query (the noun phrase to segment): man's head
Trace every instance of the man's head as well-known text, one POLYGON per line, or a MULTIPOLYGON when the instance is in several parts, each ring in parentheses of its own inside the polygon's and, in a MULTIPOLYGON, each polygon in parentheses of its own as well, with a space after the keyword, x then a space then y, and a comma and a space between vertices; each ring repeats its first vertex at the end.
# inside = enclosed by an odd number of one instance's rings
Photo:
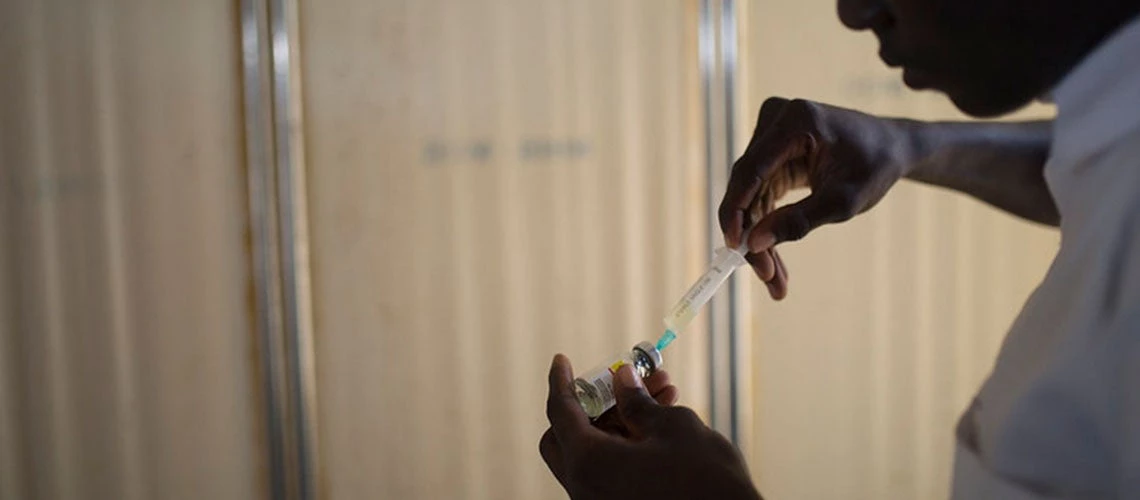
POLYGON ((1016 110, 1049 90, 1092 49, 1117 28, 1140 12, 1140 0, 838 0, 839 18, 851 29, 873 31, 880 41, 880 55, 888 65, 903 67, 906 84, 913 88, 929 88, 945 92, 960 110, 975 116, 995 116, 1016 110))

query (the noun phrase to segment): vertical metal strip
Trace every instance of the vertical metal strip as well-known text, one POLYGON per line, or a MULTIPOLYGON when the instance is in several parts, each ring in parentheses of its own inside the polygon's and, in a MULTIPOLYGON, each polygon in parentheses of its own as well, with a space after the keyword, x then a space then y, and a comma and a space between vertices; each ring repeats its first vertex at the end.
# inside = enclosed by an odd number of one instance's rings
MULTIPOLYGON (((706 217, 708 228, 706 250, 706 261, 711 259, 715 223, 712 217, 712 201, 715 195, 714 170, 717 143, 714 131, 716 121, 714 116, 713 99, 714 74, 716 70, 715 47, 712 7, 712 0, 700 0, 698 22, 698 62, 701 81, 705 151, 706 203, 709 209, 706 217)), ((717 323, 715 315, 711 313, 716 302, 715 297, 707 309, 711 312, 707 317, 708 343, 709 417, 712 428, 718 428, 718 418, 722 412, 718 411, 720 399, 718 389, 717 323)))
POLYGON ((270 0, 269 12, 271 21, 274 122, 276 153, 277 206, 279 231, 281 276, 286 377, 289 423, 288 432, 294 462, 290 465, 295 477, 295 498, 306 500, 315 498, 316 487, 315 378, 309 280, 307 205, 303 145, 303 137, 298 36, 298 0, 270 0))
MULTIPOLYGON (((724 110, 723 115, 724 162, 720 167, 726 178, 729 176, 736 157, 735 99, 737 58, 737 25, 735 0, 722 0, 721 20, 719 33, 723 76, 722 81, 724 110)), ((729 409, 729 437, 732 442, 739 445, 740 437, 739 429, 740 399, 738 379, 741 373, 739 363, 739 338, 741 330, 741 313, 738 307, 741 283, 739 279, 731 279, 728 284, 727 296, 728 308, 727 334, 729 373, 728 379, 729 409)), ((710 206, 715 217, 719 203, 719 195, 710 206)))
POLYGON ((315 496, 314 390, 305 208, 304 173, 302 163, 300 113, 295 39, 297 6, 295 0, 241 0, 241 22, 245 135, 248 183, 252 273, 257 354, 263 393, 268 490, 270 499, 307 500, 315 496))
POLYGON ((265 416, 264 424, 269 498, 276 500, 285 498, 285 452, 279 363, 277 334, 280 330, 276 251, 275 210, 272 202, 274 183, 271 169, 273 155, 270 99, 272 92, 268 66, 268 14, 264 0, 241 0, 241 22, 246 165, 247 171, 252 279, 255 334, 265 416))
MULTIPOLYGON (((717 217, 717 209, 727 183, 728 177, 735 155, 735 73, 737 62, 736 10, 734 0, 701 0, 699 20, 699 51, 705 125, 708 220, 708 252, 721 244, 722 238, 717 217)), ((712 427, 725 435, 736 444, 739 440, 738 426, 739 400, 737 377, 739 369, 737 346, 740 328, 740 313, 738 309, 739 285, 732 279, 725 293, 711 301, 708 308, 710 401, 710 422, 712 427)))

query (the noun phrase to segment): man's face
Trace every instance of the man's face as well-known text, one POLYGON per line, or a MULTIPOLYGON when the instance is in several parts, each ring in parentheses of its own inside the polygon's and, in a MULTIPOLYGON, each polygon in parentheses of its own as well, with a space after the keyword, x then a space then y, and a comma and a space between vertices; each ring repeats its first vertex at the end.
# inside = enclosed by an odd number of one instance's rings
POLYGON ((902 67, 905 84, 916 89, 933 89, 946 93, 959 109, 974 116, 995 116, 1016 110, 1049 90, 1085 55, 1116 28, 1140 11, 1139 0, 838 0, 839 19, 851 29, 873 31, 880 41, 880 56, 888 65, 902 67))

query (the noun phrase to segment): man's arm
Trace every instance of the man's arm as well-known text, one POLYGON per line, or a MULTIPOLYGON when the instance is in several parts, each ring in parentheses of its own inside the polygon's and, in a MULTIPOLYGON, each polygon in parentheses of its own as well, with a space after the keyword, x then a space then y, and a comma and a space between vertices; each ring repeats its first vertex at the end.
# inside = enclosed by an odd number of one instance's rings
MULTIPOLYGON (((962 122, 958 123, 926 122, 878 117, 851 110, 809 101, 771 98, 763 104, 751 142, 735 164, 718 216, 728 245, 739 245, 745 227, 755 224, 747 241, 752 254, 766 253, 776 244, 800 239, 819 226, 847 220, 872 208, 901 177, 961 191, 1018 215, 1047 224, 1059 224, 1058 211, 1044 181, 1043 172, 1051 138, 1050 122, 1004 123, 962 122), (811 188, 811 195, 793 204, 777 207, 777 201, 793 188, 811 188)), ((772 280, 769 262, 752 263, 758 275, 766 281, 772 280)))
POLYGON ((948 188, 967 194, 1001 209, 1027 219, 1054 226, 1059 225, 1060 218, 1058 210, 1045 182, 1043 168, 1048 156, 1051 137, 1052 121, 1041 121, 1010 123, 931 123, 904 121, 901 125, 909 130, 914 143, 913 148, 916 153, 916 161, 907 169, 905 177, 919 182, 948 188))

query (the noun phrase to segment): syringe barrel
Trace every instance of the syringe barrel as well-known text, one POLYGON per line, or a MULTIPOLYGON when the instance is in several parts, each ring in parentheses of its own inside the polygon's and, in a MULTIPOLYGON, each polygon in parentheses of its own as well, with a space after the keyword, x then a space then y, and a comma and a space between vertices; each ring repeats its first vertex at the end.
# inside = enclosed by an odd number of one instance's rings
POLYGON ((745 263, 744 255, 738 251, 726 248, 720 248, 714 253, 714 258, 707 271, 697 280, 677 303, 672 307, 664 318, 665 327, 675 333, 680 333, 692 320, 703 305, 708 302, 719 287, 723 284, 736 268, 745 263))

